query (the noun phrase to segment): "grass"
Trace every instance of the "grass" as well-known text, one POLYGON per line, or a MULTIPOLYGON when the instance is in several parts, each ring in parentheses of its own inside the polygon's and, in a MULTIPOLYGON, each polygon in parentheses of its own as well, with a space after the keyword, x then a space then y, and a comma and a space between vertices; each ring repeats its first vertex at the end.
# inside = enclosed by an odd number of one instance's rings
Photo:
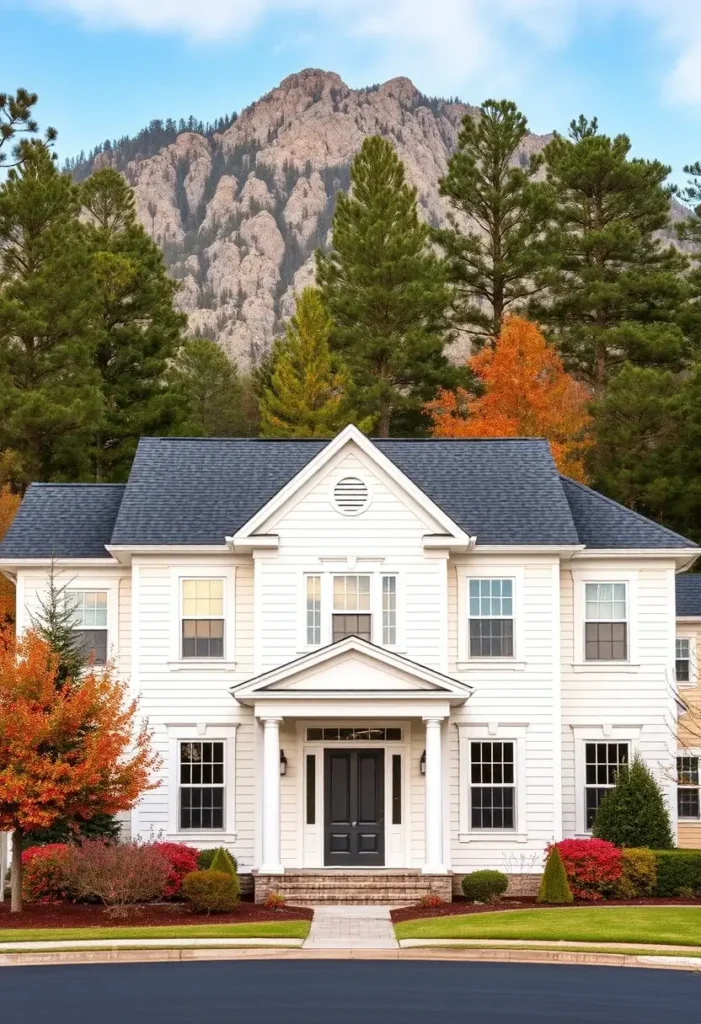
POLYGON ((395 925, 397 939, 508 939, 604 943, 622 942, 633 943, 654 943, 697 946, 701 944, 701 908, 665 907, 603 907, 543 909, 447 916, 406 921, 395 925))
POLYGON ((306 920, 252 922, 239 924, 139 927, 113 926, 109 927, 22 929, 0 929, 0 944, 10 942, 130 939, 206 939, 307 938, 311 922, 306 920))

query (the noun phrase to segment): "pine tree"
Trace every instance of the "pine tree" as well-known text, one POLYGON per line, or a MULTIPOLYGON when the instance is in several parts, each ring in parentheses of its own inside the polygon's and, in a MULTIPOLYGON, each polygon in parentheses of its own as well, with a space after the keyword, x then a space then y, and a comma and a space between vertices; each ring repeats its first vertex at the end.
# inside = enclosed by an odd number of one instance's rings
POLYGON ((46 594, 39 598, 39 610, 32 618, 32 627, 58 658, 56 673, 56 684, 61 687, 68 681, 78 679, 87 662, 81 643, 80 638, 75 629, 74 613, 69 588, 70 579, 63 582, 59 581, 53 559, 48 572, 46 594))
POLYGON ((181 396, 186 412, 181 426, 182 432, 191 436, 220 437, 249 435, 251 431, 244 405, 244 396, 236 365, 231 362, 219 345, 207 338, 194 338, 186 341, 177 354, 169 375, 169 387, 181 396))
MULTIPOLYGON (((27 152, 22 144, 34 138, 38 131, 38 125, 33 116, 33 109, 38 101, 38 95, 20 87, 15 94, 0 93, 0 164, 4 168, 20 166, 27 152), (8 154, 4 147, 21 135, 24 136, 20 143, 15 145, 12 151, 13 162, 8 164, 8 154)), ((44 134, 44 144, 49 148, 57 137, 56 129, 48 127, 44 134)))
POLYGON ((419 220, 416 189, 407 186, 404 167, 389 141, 378 136, 366 139, 351 166, 351 194, 339 193, 333 220, 333 248, 329 254, 317 253, 317 281, 332 321, 331 346, 347 366, 359 403, 359 415, 372 417, 379 436, 388 437, 392 429, 426 431, 420 412, 421 406, 435 395, 437 387, 459 383, 459 375, 444 357, 445 315, 449 300, 444 264, 430 247, 428 227, 419 220))
POLYGON ((537 897, 537 902, 558 905, 573 903, 573 895, 570 888, 565 867, 557 845, 553 844, 550 849, 541 881, 537 897))
POLYGON ((450 199, 452 209, 448 216, 449 227, 435 230, 432 234, 444 250, 454 291, 452 320, 457 327, 467 329, 476 345, 494 341, 499 333, 504 315, 520 308, 536 289, 533 276, 544 258, 540 238, 548 217, 548 204, 545 191, 533 181, 543 163, 542 154, 532 154, 522 163, 517 156, 528 131, 526 119, 513 102, 490 100, 483 103, 477 116, 467 114, 463 121, 456 151, 449 161, 447 174, 440 182, 440 193, 450 199))
POLYGON ((629 158, 630 140, 624 134, 612 139, 599 133, 597 121, 581 118, 571 123, 569 139, 557 134, 544 150, 548 188, 555 213, 544 245, 553 264, 540 275, 540 284, 547 288, 546 299, 532 303, 532 315, 549 328, 564 356, 568 368, 591 386, 598 397, 626 360, 636 365, 674 369, 682 366, 689 357, 689 344, 679 323, 679 313, 690 295, 683 274, 687 259, 656 235, 669 224, 669 191, 663 184, 671 169, 660 162, 629 158))
POLYGON ((310 286, 298 296, 295 314, 287 324, 285 341, 275 347, 275 354, 270 373, 270 383, 263 391, 260 407, 262 437, 331 437, 353 419, 347 396, 349 385, 348 374, 333 361, 329 348, 331 322, 318 291, 310 286))
POLYGON ((611 842, 620 847, 662 849, 671 849, 674 845, 669 813, 665 804, 661 788, 647 765, 639 755, 635 755, 630 765, 622 765, 618 770, 614 787, 605 795, 598 809, 592 830, 593 836, 611 842))

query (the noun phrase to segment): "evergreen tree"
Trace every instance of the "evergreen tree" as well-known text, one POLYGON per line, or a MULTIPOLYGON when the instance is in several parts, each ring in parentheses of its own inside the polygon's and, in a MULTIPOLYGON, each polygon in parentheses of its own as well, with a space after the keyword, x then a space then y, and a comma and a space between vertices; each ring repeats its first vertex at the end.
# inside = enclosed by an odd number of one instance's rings
POLYGON ((533 303, 531 312, 551 330, 565 358, 566 365, 600 396, 609 380, 627 360, 637 365, 676 369, 689 358, 689 344, 679 324, 679 311, 688 299, 688 286, 682 274, 687 263, 683 255, 659 238, 657 233, 669 225, 669 191, 663 186, 670 169, 659 162, 629 158, 630 141, 624 134, 612 139, 599 133, 596 119, 589 121, 582 117, 571 123, 569 139, 557 134, 544 150, 549 195, 554 207, 553 220, 544 244, 552 262, 550 268, 540 275, 540 284, 547 287, 547 300, 533 303))
POLYGON ((537 896, 537 902, 558 905, 573 903, 573 898, 564 864, 557 845, 553 844, 550 848, 537 896))
POLYGON ((459 373, 450 366, 444 354, 445 331, 443 325, 449 300, 445 266, 429 246, 428 227, 419 220, 415 190, 406 184, 404 167, 391 144, 379 135, 366 139, 351 166, 351 194, 339 193, 333 220, 333 249, 329 254, 317 253, 317 281, 332 321, 331 349, 339 353, 350 374, 358 398, 360 416, 372 416, 379 435, 386 438, 397 426, 426 432, 420 411, 422 404, 434 397, 437 387, 459 384, 459 373))
POLYGON ((80 198, 89 219, 86 229, 97 285, 96 297, 99 305, 98 336, 95 358, 104 398, 104 414, 94 440, 94 473, 98 480, 126 479, 140 435, 147 434, 168 434, 179 428, 182 410, 178 396, 165 387, 167 367, 181 343, 185 317, 174 309, 173 301, 178 286, 167 275, 162 253, 136 220, 132 190, 120 174, 111 168, 104 168, 92 175, 81 187, 80 198))
POLYGON ((57 685, 62 686, 68 681, 77 679, 87 663, 80 639, 75 629, 75 617, 69 589, 70 579, 62 584, 57 577, 55 563, 52 561, 48 574, 46 595, 39 598, 39 611, 32 618, 32 625, 37 634, 45 641, 58 658, 58 666, 56 674, 57 685))
POLYGON ((24 478, 50 480, 75 480, 89 474, 89 439, 102 411, 99 375, 94 367, 98 314, 92 260, 78 216, 80 205, 77 187, 57 172, 50 154, 42 143, 23 143, 22 167, 12 169, 0 187, 0 450, 13 449, 24 478))
POLYGON ((545 191, 533 183, 543 161, 542 154, 532 154, 523 164, 517 160, 518 151, 528 132, 526 119, 513 102, 488 100, 482 105, 478 116, 466 115, 463 121, 456 151, 449 161, 447 174, 440 182, 440 193, 450 199, 452 210, 448 215, 449 227, 433 231, 433 235, 444 250, 454 291, 452 320, 457 327, 467 329, 478 346, 489 340, 492 344, 499 334, 505 313, 516 311, 535 292, 534 275, 544 257, 540 237, 548 217, 548 204, 545 191))
POLYGON ((236 367, 228 358, 219 345, 207 338, 195 338, 186 341, 179 350, 169 375, 170 388, 180 395, 186 411, 181 428, 186 435, 210 437, 245 436, 251 432, 244 406, 243 388, 236 367))
POLYGON ((661 789, 647 765, 639 755, 635 755, 631 764, 620 766, 617 773, 615 785, 604 797, 598 809, 592 830, 593 836, 611 842, 620 847, 662 849, 671 849, 674 845, 669 815, 661 789))
MULTIPOLYGON (((8 163, 8 152, 4 147, 22 134, 22 143, 30 140, 38 133, 38 125, 33 116, 33 107, 38 103, 38 95, 20 87, 15 94, 0 93, 0 164, 5 168, 21 165, 26 152, 21 143, 15 145, 12 151, 13 163, 8 163)), ((56 129, 48 128, 44 134, 44 142, 47 147, 51 146, 57 137, 56 129)))
POLYGON ((286 326, 286 341, 276 347, 269 383, 261 396, 261 435, 268 437, 331 437, 352 419, 347 396, 349 384, 347 373, 333 362, 329 348, 331 322, 317 289, 308 287, 297 298, 296 312, 286 326))

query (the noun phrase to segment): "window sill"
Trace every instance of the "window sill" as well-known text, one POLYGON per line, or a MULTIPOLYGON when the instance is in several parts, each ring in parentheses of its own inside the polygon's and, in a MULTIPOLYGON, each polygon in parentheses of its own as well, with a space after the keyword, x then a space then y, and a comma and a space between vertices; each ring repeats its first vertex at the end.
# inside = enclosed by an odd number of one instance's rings
POLYGON ((529 836, 525 833, 502 829, 496 829, 490 830, 486 829, 479 831, 462 832, 458 833, 458 838, 460 843, 481 842, 509 839, 517 843, 526 843, 529 836))
POLYGON ((457 661, 457 669, 463 671, 476 670, 501 670, 524 671, 526 667, 526 661, 519 661, 509 658, 470 658, 472 659, 457 661))
POLYGON ((191 830, 174 830, 167 833, 169 839, 180 842, 187 843, 188 840, 196 841, 206 841, 209 839, 215 839, 219 840, 225 837, 228 841, 235 842, 238 835, 234 832, 229 832, 224 829, 193 829, 191 830))
POLYGON ((226 661, 219 659, 174 659, 167 661, 167 665, 170 671, 185 671, 189 670, 196 671, 233 671, 236 667, 236 661, 226 661))
POLYGON ((592 661, 590 662, 580 662, 572 663, 570 666, 575 673, 601 673, 615 671, 625 673, 635 673, 641 668, 640 663, 636 663, 616 661, 592 661))

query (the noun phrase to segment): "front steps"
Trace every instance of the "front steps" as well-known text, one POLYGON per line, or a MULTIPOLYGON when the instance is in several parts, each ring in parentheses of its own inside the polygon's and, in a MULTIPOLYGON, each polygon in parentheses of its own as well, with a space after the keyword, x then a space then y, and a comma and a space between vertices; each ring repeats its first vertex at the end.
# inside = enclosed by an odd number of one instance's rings
POLYGON ((323 905, 407 905, 417 903, 424 895, 435 894, 447 902, 452 900, 452 875, 426 875, 417 870, 405 869, 374 869, 341 870, 329 868, 325 869, 286 870, 283 875, 263 875, 253 872, 255 902, 264 902, 270 892, 282 894, 288 903, 298 906, 323 905))

